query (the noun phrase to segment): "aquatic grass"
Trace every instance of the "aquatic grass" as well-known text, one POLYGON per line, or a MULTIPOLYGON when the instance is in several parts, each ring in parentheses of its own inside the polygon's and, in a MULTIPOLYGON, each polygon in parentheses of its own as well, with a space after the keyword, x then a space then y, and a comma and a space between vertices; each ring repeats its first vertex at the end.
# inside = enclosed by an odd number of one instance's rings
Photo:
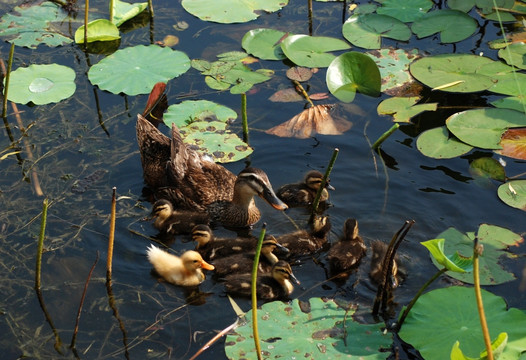
POLYGON ((319 188, 316 194, 315 198, 313 202, 311 215, 310 220, 310 222, 312 222, 318 208, 322 192, 326 185, 331 172, 339 152, 339 148, 335 148, 326 170, 319 188))
POLYGON ((3 97, 2 112, 2 116, 5 120, 7 113, 7 102, 9 86, 10 76, 11 72, 14 53, 14 48, 15 44, 11 43, 8 61, 8 64, 5 76, 4 92, 3 97))

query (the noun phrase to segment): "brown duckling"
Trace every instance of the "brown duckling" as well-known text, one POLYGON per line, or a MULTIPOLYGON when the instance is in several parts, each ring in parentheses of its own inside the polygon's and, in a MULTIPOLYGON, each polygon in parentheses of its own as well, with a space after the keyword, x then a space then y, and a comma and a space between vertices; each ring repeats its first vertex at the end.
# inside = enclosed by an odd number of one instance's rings
POLYGON ((214 266, 211 265, 204 261, 199 253, 191 250, 184 253, 179 257, 166 252, 155 246, 151 245, 147 250, 147 255, 148 259, 158 274, 167 281, 176 285, 187 286, 197 286, 205 280, 205 276, 202 269, 210 270, 214 270, 214 266))
MULTIPOLYGON (((384 259, 386 255, 388 247, 388 244, 378 240, 374 240, 371 245, 372 252, 371 265, 369 274, 372 280, 378 284, 382 284, 383 280, 383 267, 384 259)), ((389 276, 391 283, 392 288, 396 288, 405 277, 403 272, 400 268, 400 261, 398 255, 395 255, 391 274, 389 276)))
MULTIPOLYGON (((290 266, 286 261, 280 260, 274 264, 270 272, 266 274, 258 275, 256 282, 256 292, 259 299, 266 300, 287 299, 293 291, 293 285, 291 280, 297 284, 300 284, 293 274, 290 266)), ((251 297, 251 274, 242 274, 240 275, 234 274, 225 278, 225 288, 227 293, 236 296, 251 297)))
MULTIPOLYGON (((295 207, 310 206, 313 202, 322 182, 324 174, 316 170, 310 170, 305 176, 302 182, 298 183, 284 185, 279 188, 276 193, 278 197, 286 203, 290 207, 295 207)), ((320 202, 327 201, 329 197, 329 192, 326 190, 334 190, 334 187, 330 185, 328 178, 325 187, 322 191, 320 202)))
POLYGON ((361 259, 366 253, 366 247, 363 240, 359 234, 358 223, 356 219, 349 218, 344 222, 343 234, 339 241, 331 247, 328 253, 328 258, 332 272, 339 273, 349 269, 358 264, 361 259))
MULTIPOLYGON (((217 258, 211 262, 215 268, 214 277, 221 278, 234 273, 239 274, 252 272, 255 254, 255 246, 253 250, 220 258, 217 258)), ((279 246, 279 244, 273 236, 263 240, 260 259, 258 266, 258 272, 264 273, 270 271, 273 264, 275 264, 278 260, 277 256, 272 252, 279 246)))
POLYGON ((209 220, 209 217, 207 213, 203 213, 181 210, 174 210, 171 202, 164 199, 162 199, 155 202, 153 206, 151 215, 155 218, 153 226, 163 234, 177 235, 178 234, 187 234, 191 232, 194 226, 198 224, 208 224, 209 220))
POLYGON ((329 220, 328 216, 316 216, 314 219, 310 230, 301 229, 288 234, 281 235, 276 238, 278 242, 289 250, 288 255, 292 257, 295 256, 307 255, 312 253, 321 249, 323 245, 327 243, 327 236, 331 228, 331 224, 329 220))

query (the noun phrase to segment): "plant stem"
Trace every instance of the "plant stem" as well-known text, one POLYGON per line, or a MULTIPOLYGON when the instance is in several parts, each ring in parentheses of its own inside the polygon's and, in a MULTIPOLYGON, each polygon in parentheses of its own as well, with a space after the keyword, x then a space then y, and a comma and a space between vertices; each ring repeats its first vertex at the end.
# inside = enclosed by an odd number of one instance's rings
POLYGON ((85 5, 84 24, 84 49, 87 49, 88 37, 87 32, 88 34, 88 23, 89 5, 89 0, 85 0, 85 5))
POLYGON ((321 185, 316 194, 312 207, 311 220, 316 212, 318 207, 323 189, 325 189, 326 184, 331 172, 339 152, 339 148, 335 148, 333 152, 333 154, 328 165, 325 173, 323 177, 321 185))
POLYGON ((247 104, 246 93, 242 93, 241 96, 241 114, 242 118, 243 136, 243 141, 248 144, 249 139, 248 136, 248 123, 247 108, 247 104))
POLYGON ((296 80, 292 80, 292 81, 296 87, 297 87, 308 102, 311 106, 312 107, 314 107, 314 105, 308 94, 301 84, 296 80))
POLYGON ((109 239, 108 243, 107 266, 107 279, 110 280, 112 272, 112 260, 114 240, 115 229, 116 207, 116 187, 113 187, 112 192, 112 198, 111 209, 110 222, 109 239))
POLYGON ((5 76, 5 81, 3 102, 2 111, 2 117, 5 119, 7 115, 7 102, 9 85, 10 75, 11 72, 14 53, 14 47, 15 47, 14 43, 11 43, 10 51, 9 54, 7 70, 5 76))
POLYGON ((491 340, 486 320, 483 304, 480 286, 479 267, 479 261, 478 257, 482 254, 482 245, 479 245, 477 236, 474 241, 473 260, 473 267, 474 287, 477 304, 481 326, 483 336, 487 353, 487 360, 494 360, 492 349, 491 340))
POLYGON ((447 271, 447 268, 443 268, 436 273, 422 286, 418 292, 407 306, 404 311, 398 322, 397 328, 400 330, 402 325, 410 311, 418 299, 429 285, 441 275, 447 271))
POLYGON ((114 0, 110 0, 109 7, 109 16, 110 22, 112 22, 113 24, 114 18, 114 0))
POLYGON ((36 264, 35 285, 35 289, 39 290, 41 286, 41 267, 42 261, 43 245, 45 234, 46 225, 47 219, 48 200, 47 198, 43 200, 43 206, 41 222, 40 231, 38 242, 37 253, 36 264))
POLYGON ((312 0, 308 0, 308 17, 309 31, 309 35, 312 36, 313 32, 313 13, 312 0))
POLYGON ((382 143, 393 133, 400 127, 399 123, 395 123, 390 129, 380 136, 376 142, 372 145, 372 149, 375 150, 377 150, 382 143))
POLYGON ((153 19, 154 15, 153 1, 152 0, 148 0, 148 5, 150 16, 150 20, 153 19))
POLYGON ((261 230, 258 241, 254 260, 253 265, 251 283, 251 293, 252 313, 252 317, 253 335, 257 356, 258 360, 262 360, 261 348, 258 329, 257 322, 257 273, 262 245, 266 230, 266 223, 264 223, 261 230))

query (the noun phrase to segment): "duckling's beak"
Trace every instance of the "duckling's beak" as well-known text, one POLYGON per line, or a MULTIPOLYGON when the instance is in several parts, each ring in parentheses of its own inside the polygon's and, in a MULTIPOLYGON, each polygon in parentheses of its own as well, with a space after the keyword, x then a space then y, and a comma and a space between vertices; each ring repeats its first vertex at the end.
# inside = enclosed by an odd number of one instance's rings
POLYGON ((278 198, 271 187, 265 187, 263 191, 259 196, 263 198, 266 201, 274 208, 278 210, 284 210, 288 209, 288 206, 282 201, 278 198))
POLYGON ((290 278, 294 284, 295 283, 296 285, 300 285, 300 281, 295 277, 293 273, 290 273, 290 278))
POLYGON ((280 251, 284 253, 288 253, 291 251, 288 248, 278 243, 275 244, 275 245, 279 250, 280 251))
POLYGON ((203 260, 201 263, 201 268, 205 269, 206 270, 214 270, 215 268, 214 266, 208 263, 203 260))
POLYGON ((325 189, 331 190, 335 190, 335 188, 327 182, 325 187, 327 188, 325 189))

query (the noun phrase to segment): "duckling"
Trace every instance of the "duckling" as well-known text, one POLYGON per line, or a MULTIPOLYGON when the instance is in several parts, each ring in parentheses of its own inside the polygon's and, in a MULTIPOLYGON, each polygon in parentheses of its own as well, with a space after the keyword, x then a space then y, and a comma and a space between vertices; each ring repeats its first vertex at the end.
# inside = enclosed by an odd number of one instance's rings
POLYGON ((281 235, 276 238, 279 244, 287 248, 289 251, 288 255, 292 257, 310 254, 321 249, 323 245, 327 243, 327 236, 331 228, 331 224, 329 220, 328 216, 316 216, 314 219, 310 230, 301 229, 288 234, 281 235))
MULTIPOLYGON (((388 244, 378 240, 374 240, 371 245, 372 252, 371 265, 369 274, 372 280, 378 284, 382 284, 383 280, 383 267, 384 259, 386 255, 388 247, 388 244)), ((404 278, 404 272, 400 268, 400 260, 397 254, 394 259, 391 275, 390 273, 389 277, 391 284, 392 288, 396 288, 404 278)))
MULTIPOLYGON (((287 299, 293 291, 293 286, 292 281, 299 285, 299 282, 293 274, 290 266, 286 261, 280 260, 273 265, 270 273, 257 276, 256 284, 256 292, 259 299, 266 300, 287 299)), ((251 274, 242 274, 240 275, 234 274, 225 278, 225 286, 226 292, 232 295, 247 297, 251 296, 251 274)))
POLYGON ((158 274, 167 281, 176 285, 185 286, 197 286, 205 280, 205 276, 201 269, 210 270, 214 270, 214 266, 211 265, 204 261, 199 253, 193 250, 187 251, 180 257, 170 254, 152 245, 147 250, 147 255, 148 259, 158 274))
POLYGON ((331 247, 328 253, 328 258, 331 268, 331 272, 338 273, 343 272, 358 264, 361 259, 366 253, 366 247, 363 240, 359 235, 358 222, 356 219, 349 218, 344 222, 343 234, 339 241, 331 247))
MULTIPOLYGON (((215 268, 214 276, 218 278, 222 278, 233 273, 239 274, 252 272, 255 253, 255 245, 253 250, 220 258, 217 258, 211 262, 215 268)), ((273 264, 274 264, 279 260, 273 252, 279 245, 274 237, 269 237, 262 242, 261 255, 258 265, 258 272, 264 273, 270 271, 273 264)))
MULTIPOLYGON (((278 197, 286 203, 290 207, 295 207, 310 206, 313 202, 319 188, 320 188, 324 175, 320 172, 316 170, 310 170, 305 176, 302 182, 298 183, 284 185, 279 188, 276 193, 278 197)), ((334 187, 330 185, 328 178, 325 187, 322 191, 320 202, 328 201, 329 193, 326 189, 334 190, 334 187)))
POLYGON ((186 234, 190 233, 195 225, 200 224, 208 224, 209 220, 208 214, 181 210, 182 211, 175 211, 170 201, 162 199, 155 202, 153 206, 151 215, 155 218, 153 226, 163 234, 177 235, 180 234, 186 234))

